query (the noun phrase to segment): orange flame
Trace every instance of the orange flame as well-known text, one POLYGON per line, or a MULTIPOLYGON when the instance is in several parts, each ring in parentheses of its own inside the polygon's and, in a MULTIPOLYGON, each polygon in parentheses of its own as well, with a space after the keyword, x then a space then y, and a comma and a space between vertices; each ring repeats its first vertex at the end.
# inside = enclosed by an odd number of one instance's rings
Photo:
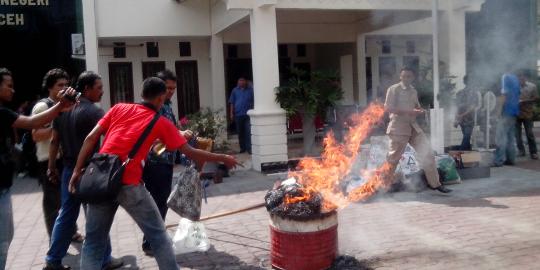
MULTIPOLYGON (((341 192, 340 184, 351 172, 352 165, 360 153, 360 147, 363 141, 367 139, 373 128, 377 126, 381 121, 384 115, 384 107, 380 104, 371 104, 363 113, 353 115, 350 119, 351 125, 348 132, 345 136, 343 144, 337 142, 332 132, 323 140, 324 148, 320 159, 308 158, 302 160, 299 164, 299 171, 294 171, 289 173, 289 177, 294 177, 298 182, 306 187, 321 193, 323 197, 323 211, 329 211, 339 208, 343 208, 352 202, 364 200, 368 198, 381 188, 387 187, 390 181, 394 167, 387 163, 383 164, 380 168, 372 171, 362 172, 368 180, 361 186, 353 190, 346 196, 341 192)), ((305 197, 299 198, 286 198, 285 203, 292 203, 305 200, 305 197)))

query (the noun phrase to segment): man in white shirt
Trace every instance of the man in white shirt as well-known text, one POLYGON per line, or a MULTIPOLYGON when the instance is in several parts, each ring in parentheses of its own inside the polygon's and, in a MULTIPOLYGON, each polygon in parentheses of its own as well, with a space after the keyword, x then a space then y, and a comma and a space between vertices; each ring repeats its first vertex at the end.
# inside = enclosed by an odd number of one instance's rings
MULTIPOLYGON (((47 174, 49 155, 49 151, 52 135, 52 130, 51 123, 48 123, 41 128, 32 130, 32 138, 36 144, 36 155, 38 162, 38 171, 39 169, 38 179, 43 191, 43 207, 45 222, 48 234, 50 236, 61 205, 60 186, 57 181, 50 181, 47 174)), ((40 100, 34 106, 32 110, 32 115, 36 115, 47 110, 58 102, 58 93, 63 89, 67 87, 69 82, 69 76, 67 72, 62 69, 56 68, 47 72, 43 79, 42 88, 48 92, 48 97, 40 100)), ((73 232, 74 240, 82 241, 82 236, 75 231, 73 232)), ((61 172, 61 163, 58 156, 57 163, 57 167, 61 172)))

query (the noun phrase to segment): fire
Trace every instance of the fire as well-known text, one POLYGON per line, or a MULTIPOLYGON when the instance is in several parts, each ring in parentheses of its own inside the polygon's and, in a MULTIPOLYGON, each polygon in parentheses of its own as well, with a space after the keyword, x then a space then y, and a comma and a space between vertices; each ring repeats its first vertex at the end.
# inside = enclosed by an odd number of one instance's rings
MULTIPOLYGON (((308 158, 302 160, 299 164, 299 171, 289 172, 289 177, 294 177, 297 181, 308 189, 311 189, 321 193, 324 201, 322 207, 323 211, 330 211, 339 208, 343 208, 352 202, 361 201, 368 198, 381 188, 388 186, 393 170, 393 166, 387 163, 372 171, 361 172, 367 180, 364 184, 353 190, 347 196, 342 192, 340 184, 351 172, 352 165, 358 156, 360 147, 363 141, 368 138, 372 130, 383 119, 384 113, 384 108, 382 104, 372 104, 362 113, 351 116, 351 124, 349 130, 344 139, 344 143, 337 142, 332 132, 323 140, 324 148, 320 159, 308 158)), ((289 204, 309 199, 309 197, 302 196, 300 197, 286 198, 285 203, 289 204)))
POLYGON ((312 198, 313 194, 316 191, 312 188, 308 187, 301 189, 298 190, 302 193, 300 194, 296 194, 294 197, 287 193, 284 199, 285 204, 292 204, 304 201, 308 201, 312 198))

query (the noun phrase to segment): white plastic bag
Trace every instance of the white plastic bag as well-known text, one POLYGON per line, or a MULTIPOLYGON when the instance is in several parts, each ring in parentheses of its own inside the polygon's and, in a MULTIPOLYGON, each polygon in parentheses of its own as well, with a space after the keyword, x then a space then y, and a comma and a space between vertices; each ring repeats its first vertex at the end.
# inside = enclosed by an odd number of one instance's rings
POLYGON ((185 218, 181 218, 178 225, 177 229, 174 235, 172 240, 173 244, 173 248, 176 255, 187 253, 200 251, 204 252, 209 250, 210 244, 203 223, 199 222, 195 222, 185 218))
POLYGON ((396 170, 399 172, 401 171, 405 176, 411 175, 416 173, 420 171, 420 169, 419 165, 415 156, 416 154, 415 150, 414 150, 410 144, 407 144, 406 148, 403 155, 399 162, 398 167, 396 170))

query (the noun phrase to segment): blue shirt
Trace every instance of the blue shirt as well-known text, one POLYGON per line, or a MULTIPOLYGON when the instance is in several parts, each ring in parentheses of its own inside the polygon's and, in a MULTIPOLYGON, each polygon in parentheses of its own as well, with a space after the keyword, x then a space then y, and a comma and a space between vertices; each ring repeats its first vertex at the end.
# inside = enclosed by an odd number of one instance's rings
MULTIPOLYGON (((161 155, 157 155, 152 151, 149 152, 148 159, 150 161, 172 165, 174 165, 176 150, 174 151, 164 151, 161 155)), ((160 109, 159 112, 160 114, 169 120, 176 126, 177 123, 172 106, 171 100, 167 100, 160 109)))
POLYGON ((228 102, 234 106, 234 112, 235 116, 243 116, 247 115, 247 110, 253 109, 254 105, 254 93, 252 88, 248 87, 243 89, 239 87, 235 87, 232 91, 231 95, 228 102))
POLYGON ((510 74, 504 74, 502 77, 502 88, 501 93, 506 96, 505 102, 503 106, 503 110, 502 114, 506 116, 519 116, 519 105, 520 89, 520 85, 519 80, 516 75, 510 74))

